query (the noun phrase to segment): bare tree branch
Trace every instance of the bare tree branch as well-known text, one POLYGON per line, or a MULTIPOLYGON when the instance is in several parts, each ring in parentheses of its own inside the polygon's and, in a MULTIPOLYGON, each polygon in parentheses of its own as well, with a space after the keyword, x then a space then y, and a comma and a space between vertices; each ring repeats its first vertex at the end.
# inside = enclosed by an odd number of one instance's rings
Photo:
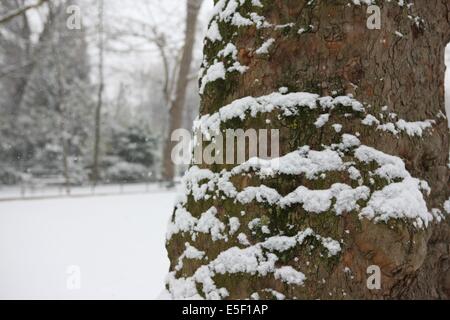
POLYGON ((0 17, 0 24, 7 22, 23 14, 27 11, 31 9, 36 8, 49 1, 50 0, 38 0, 36 3, 28 5, 26 5, 13 11, 9 13, 8 13, 2 17, 0 17))

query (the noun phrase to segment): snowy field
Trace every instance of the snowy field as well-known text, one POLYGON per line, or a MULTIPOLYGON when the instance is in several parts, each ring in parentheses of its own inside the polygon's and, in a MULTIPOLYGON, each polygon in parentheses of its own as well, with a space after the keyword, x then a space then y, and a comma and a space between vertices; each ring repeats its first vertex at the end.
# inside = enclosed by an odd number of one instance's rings
POLYGON ((127 195, 18 201, 0 201, 0 299, 156 299, 163 289, 164 278, 168 271, 169 263, 164 245, 166 226, 171 213, 175 196, 175 192, 156 192, 137 195, 127 195))

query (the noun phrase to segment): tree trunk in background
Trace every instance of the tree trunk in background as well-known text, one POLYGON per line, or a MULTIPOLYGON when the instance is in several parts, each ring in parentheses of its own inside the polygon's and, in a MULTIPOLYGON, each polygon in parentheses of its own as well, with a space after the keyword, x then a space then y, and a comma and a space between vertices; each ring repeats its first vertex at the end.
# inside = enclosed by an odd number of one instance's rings
POLYGON ((167 246, 171 263, 167 286, 172 298, 195 297, 237 299, 259 298, 316 299, 371 299, 450 298, 450 230, 444 207, 449 211, 448 128, 444 115, 444 48, 450 40, 450 2, 441 0, 415 1, 413 6, 401 5, 396 1, 381 1, 381 30, 368 30, 367 25, 367 5, 356 5, 351 1, 244 1, 222 1, 216 1, 217 13, 210 27, 212 36, 206 41, 201 115, 212 114, 234 101, 235 109, 248 105, 262 107, 251 113, 222 112, 221 130, 228 128, 280 129, 280 155, 296 152, 302 145, 321 152, 314 155, 303 149, 297 172, 286 166, 268 176, 257 175, 257 166, 230 176, 220 171, 233 167, 218 164, 193 167, 186 178, 186 198, 179 202, 169 227, 167 246), (381 288, 376 290, 367 285, 371 265, 381 268, 381 288), (334 160, 327 158, 320 164, 325 148, 347 164, 345 168, 326 169, 334 160), (296 92, 315 93, 313 105, 295 96, 296 92), (218 54, 229 42, 237 48, 234 54, 218 54), (229 69, 236 62, 249 68, 243 73, 229 69), (339 192, 337 183, 352 187, 350 194, 339 192), (260 97, 277 93, 259 100, 235 101, 246 96, 260 97), (220 75, 208 71, 225 67, 226 73, 220 75), (331 189, 333 196, 312 192, 331 189), (426 186, 411 177, 426 181, 431 189, 429 195, 426 186), (295 113, 281 112, 292 109, 292 105, 298 106, 295 113), (218 26, 220 37, 212 31, 218 26), (356 189, 363 193, 355 198, 356 189), (293 198, 278 199, 290 194, 293 198))
MULTIPOLYGON (((66 99, 67 91, 65 87, 65 83, 64 74, 65 72, 61 55, 59 51, 58 44, 61 43, 61 36, 57 29, 52 36, 51 40, 51 46, 54 57, 54 63, 56 63, 57 93, 56 98, 57 102, 56 107, 56 111, 58 115, 58 125, 60 133, 60 140, 62 152, 62 164, 65 187, 66 194, 70 196, 71 186, 69 167, 69 143, 68 139, 70 138, 66 126, 66 99)), ((56 13, 53 5, 49 5, 49 22, 54 23, 56 13)))
POLYGON ((99 165, 101 136, 101 114, 103 103, 104 77, 104 36, 103 32, 104 24, 104 4, 103 0, 99 0, 99 10, 98 14, 99 20, 98 32, 99 40, 99 84, 97 100, 97 104, 95 112, 95 121, 94 128, 95 132, 94 143, 94 157, 92 173, 92 181, 95 186, 97 184, 100 177, 99 169, 99 165))
POLYGON ((192 61, 198 17, 202 2, 202 0, 187 0, 187 11, 186 26, 185 41, 180 66, 178 73, 174 99, 169 107, 170 107, 169 116, 169 129, 163 155, 163 163, 164 179, 170 183, 174 180, 175 170, 174 164, 171 158, 171 153, 175 143, 171 141, 171 135, 176 130, 182 128, 183 118, 183 111, 186 95, 186 90, 188 85, 189 79, 188 80, 192 61))

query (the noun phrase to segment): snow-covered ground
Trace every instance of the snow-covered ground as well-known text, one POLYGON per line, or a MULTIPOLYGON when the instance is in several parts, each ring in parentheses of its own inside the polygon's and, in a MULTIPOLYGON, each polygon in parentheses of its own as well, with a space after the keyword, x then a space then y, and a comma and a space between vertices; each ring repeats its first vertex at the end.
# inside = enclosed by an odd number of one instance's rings
POLYGON ((162 192, 136 195, 100 196, 94 197, 0 202, 0 299, 156 299, 164 287, 164 279, 169 267, 169 263, 164 245, 166 226, 172 210, 175 192, 162 192))

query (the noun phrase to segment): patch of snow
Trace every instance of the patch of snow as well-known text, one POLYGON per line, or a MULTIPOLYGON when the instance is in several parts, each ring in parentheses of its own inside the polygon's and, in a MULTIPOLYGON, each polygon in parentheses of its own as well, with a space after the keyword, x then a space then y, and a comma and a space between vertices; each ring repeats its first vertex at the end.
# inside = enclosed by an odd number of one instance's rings
POLYGON ((206 33, 206 38, 210 40, 211 42, 222 41, 222 37, 220 33, 218 25, 216 21, 212 21, 206 33))
POLYGON ((261 45, 261 47, 256 50, 255 53, 259 55, 266 54, 270 53, 269 52, 269 48, 275 43, 275 39, 271 38, 267 40, 261 45))
POLYGON ((236 198, 240 203, 244 204, 248 204, 254 201, 261 203, 267 203, 271 205, 278 203, 281 197, 276 190, 263 185, 256 187, 248 187, 239 193, 236 198))
POLYGON ((282 157, 270 160, 254 158, 236 167, 231 171, 233 175, 235 175, 252 170, 262 177, 272 177, 278 174, 295 175, 303 174, 309 179, 316 179, 322 173, 332 171, 340 171, 344 169, 344 165, 340 156, 336 151, 330 150, 317 151, 311 150, 307 147, 303 147, 297 151, 292 152, 282 157))
POLYGON ((444 204, 444 209, 448 215, 449 213, 450 215, 450 197, 444 204))
POLYGON ((399 178, 405 178, 410 176, 408 172, 405 167, 403 160, 398 157, 389 155, 383 152, 367 146, 360 146, 355 152, 355 157, 360 161, 368 164, 372 162, 376 162, 380 167, 374 172, 380 177, 388 179, 388 181, 399 178))
MULTIPOLYGON (((433 128, 431 127, 435 124, 435 120, 430 120, 410 122, 400 119, 395 123, 389 122, 385 123, 381 123, 381 121, 374 116, 369 114, 362 120, 362 124, 369 126, 376 125, 378 130, 389 132, 396 135, 400 132, 404 132, 408 135, 412 137, 417 136, 421 138, 425 130, 433 128)), ((390 118, 396 118, 397 114, 390 113, 390 118)))
POLYGON ((226 70, 223 62, 216 62, 206 70, 206 74, 202 77, 201 81, 200 90, 200 94, 203 94, 207 84, 215 81, 219 79, 221 79, 225 80, 226 72, 226 70))
POLYGON ((319 117, 314 124, 317 128, 320 128, 324 126, 329 120, 330 114, 323 114, 319 116, 319 117))
POLYGON ((153 193, 107 196, 62 198, 58 199, 15 201, 0 201, 0 299, 38 300, 95 299, 156 299, 164 287, 164 280, 169 268, 164 236, 169 218, 172 212, 175 192, 158 191, 153 193), (80 290, 68 290, 67 283, 74 269, 69 269, 70 265, 80 269, 80 290))
POLYGON ((295 191, 289 194, 280 200, 279 201, 281 207, 289 207, 295 204, 302 204, 303 209, 308 212, 315 213, 321 213, 329 211, 332 205, 333 199, 335 199, 335 203, 333 207, 337 215, 339 215, 345 212, 350 212, 359 209, 356 201, 363 200, 367 200, 370 194, 370 189, 364 186, 353 189, 347 185, 338 183, 333 185, 330 189, 320 190, 310 190, 303 186, 298 187, 295 191))
POLYGON ((283 267, 276 269, 274 273, 275 278, 280 280, 290 285, 303 285, 304 281, 306 278, 304 274, 303 273, 296 270, 290 266, 283 266, 283 267))
MULTIPOLYGON (((219 111, 210 115, 204 115, 199 119, 195 121, 194 126, 195 131, 200 130, 205 136, 209 136, 211 132, 219 133, 221 123, 237 118, 243 120, 247 117, 247 113, 252 117, 256 116, 260 113, 267 113, 278 110, 286 117, 297 115, 300 109, 304 108, 315 109, 319 106, 326 110, 331 110, 340 106, 349 107, 358 112, 364 111, 364 107, 361 103, 349 96, 329 97, 320 97, 316 94, 301 92, 283 94, 276 92, 274 93, 256 98, 252 97, 245 97, 234 101, 230 104, 219 109, 219 111)), ((223 62, 221 67, 217 68, 224 71, 223 62)), ((225 73, 219 72, 220 77, 225 73)), ((210 80, 205 80, 206 84, 210 80)), ((216 75, 216 72, 211 73, 216 75)))
POLYGON ((377 222, 386 222, 390 219, 408 219, 413 220, 418 228, 423 228, 424 225, 428 226, 429 222, 433 220, 432 216, 429 212, 421 191, 420 180, 407 177, 402 182, 389 184, 381 190, 373 193, 368 203, 367 207, 363 208, 359 217, 364 217, 377 222))
POLYGON ((199 218, 193 230, 201 233, 210 234, 213 241, 216 241, 222 239, 226 239, 226 237, 223 233, 225 229, 225 225, 216 217, 217 213, 217 210, 214 206, 201 215, 200 220, 199 218))
POLYGON ((230 235, 231 235, 237 232, 240 227, 240 225, 239 218, 235 217, 230 217, 229 220, 230 235))
POLYGON ((332 126, 336 133, 340 133, 342 130, 343 126, 340 124, 333 124, 332 126))
POLYGON ((277 255, 271 252, 287 250, 290 247, 302 244, 306 238, 311 236, 318 240, 329 252, 329 256, 336 255, 341 249, 338 242, 329 238, 325 238, 315 234, 310 228, 291 238, 274 237, 266 239, 264 242, 244 248, 232 247, 222 252, 212 261, 196 270, 193 276, 189 278, 182 278, 176 279, 174 272, 170 273, 166 280, 169 287, 170 296, 174 299, 200 299, 201 297, 198 293, 196 287, 196 282, 203 285, 203 293, 207 299, 219 299, 227 297, 229 294, 226 288, 217 288, 214 282, 213 277, 217 274, 233 274, 242 273, 264 277, 270 274, 274 274, 276 278, 291 284, 302 285, 306 277, 298 271, 292 270, 287 267, 276 268, 276 264, 279 259, 277 255))
POLYGON ((238 238, 239 243, 245 246, 247 246, 251 245, 247 238, 246 234, 242 233, 240 233, 237 238, 238 238))
POLYGON ((400 119, 396 124, 397 128, 401 130, 406 132, 409 136, 417 136, 421 137, 423 133, 423 131, 427 129, 432 127, 432 124, 434 124, 434 121, 430 120, 425 121, 409 122, 404 121, 406 120, 400 119))

